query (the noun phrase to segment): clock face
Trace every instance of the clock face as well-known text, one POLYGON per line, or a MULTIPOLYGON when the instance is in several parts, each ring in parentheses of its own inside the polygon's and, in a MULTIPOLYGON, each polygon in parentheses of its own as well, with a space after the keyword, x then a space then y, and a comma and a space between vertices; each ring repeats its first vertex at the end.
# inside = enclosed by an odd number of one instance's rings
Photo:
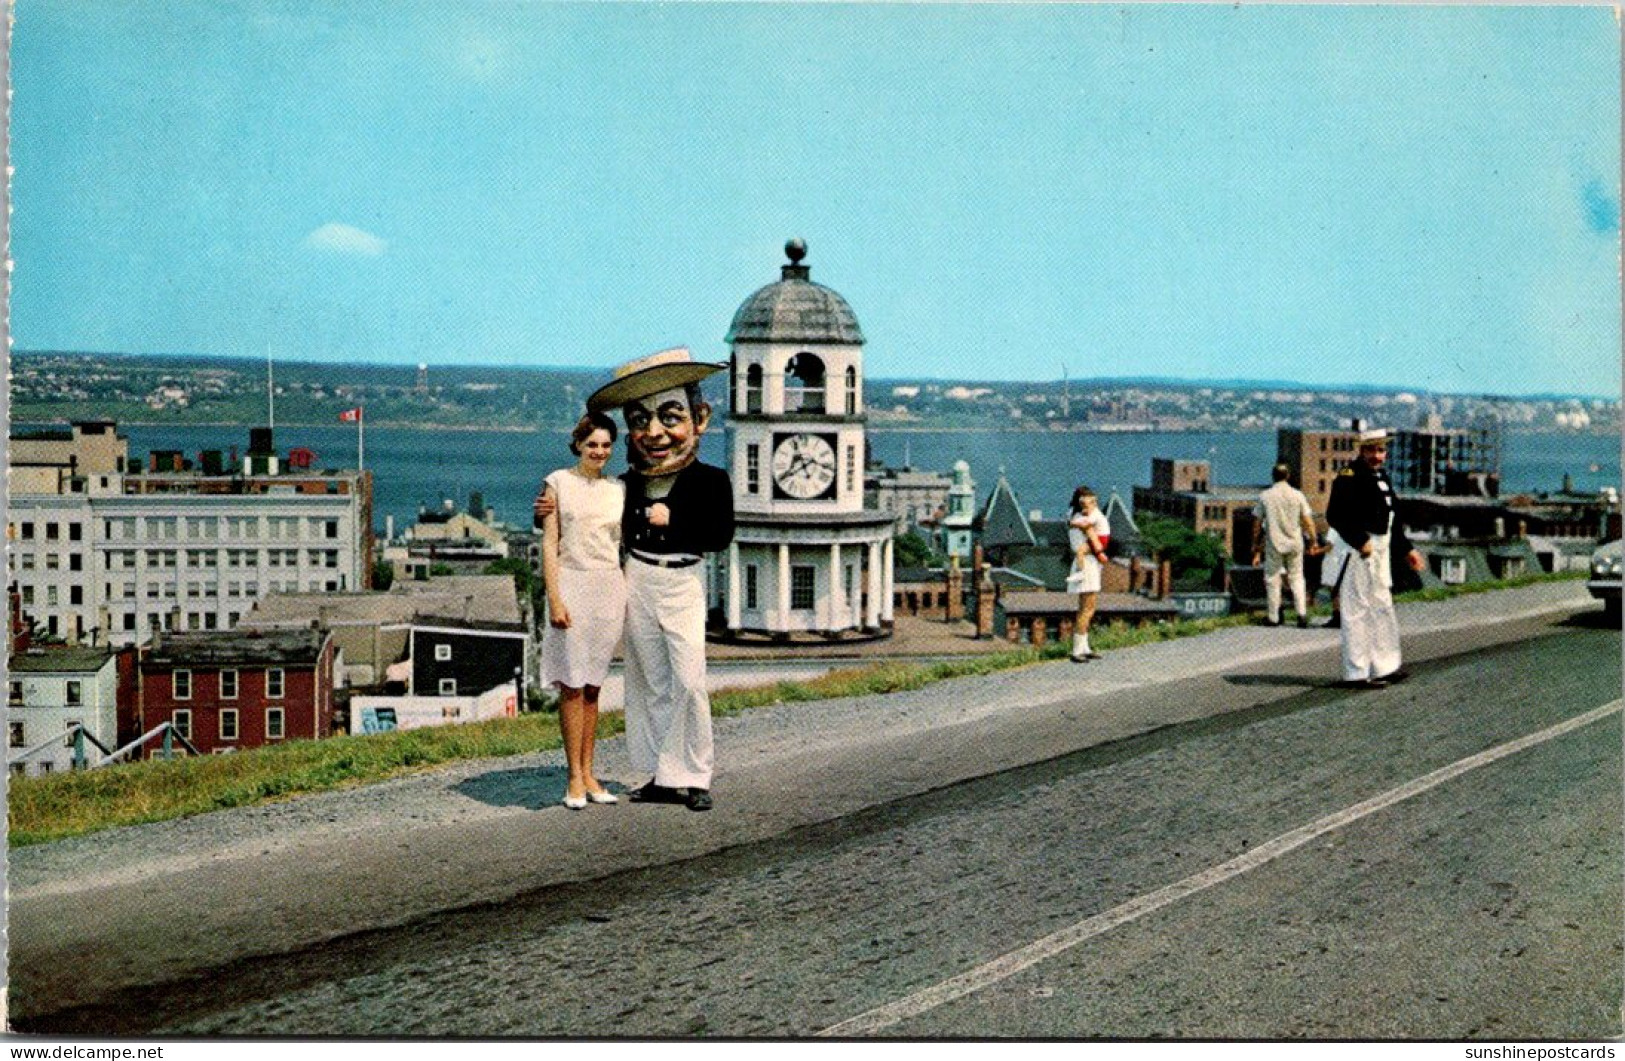
POLYGON ((834 484, 836 471, 836 456, 834 447, 826 436, 803 433, 782 436, 777 440, 772 459, 772 470, 776 486, 787 497, 802 500, 818 498, 830 493, 834 484))

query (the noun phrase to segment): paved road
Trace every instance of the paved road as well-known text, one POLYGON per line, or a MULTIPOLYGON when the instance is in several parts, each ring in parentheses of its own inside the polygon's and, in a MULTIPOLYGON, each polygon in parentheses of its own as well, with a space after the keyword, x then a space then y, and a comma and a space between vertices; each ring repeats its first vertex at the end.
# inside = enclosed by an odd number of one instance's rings
MULTIPOLYGON (((579 871, 545 888, 263 958, 222 962, 196 978, 134 986, 24 1023, 38 1028, 213 1034, 430 1035, 806 1036, 821 1033, 915 1036, 1597 1038, 1621 1032, 1621 730, 1618 710, 1555 736, 1549 728, 1620 700, 1620 635, 1586 612, 1411 635, 1414 680, 1378 693, 1347 694, 1326 683, 1329 649, 1247 656, 1176 683, 1119 686, 1109 698, 1076 694, 1029 719, 1034 748, 1066 748, 1049 730, 1070 731, 1075 749, 915 792, 907 780, 952 753, 988 760, 977 740, 1013 732, 980 719, 880 748, 917 761, 870 759, 867 770, 892 775, 902 794, 708 852, 620 870, 606 849, 602 875, 579 871), (1101 744, 1088 731, 1117 717, 1172 720, 1101 744), (1463 762, 1463 772, 1407 797, 1399 786, 1463 762), (1332 816, 1386 793, 1394 803, 1346 823, 1332 816), (1470 758, 1534 734, 1532 745, 1480 765, 1470 758), (1317 820, 1325 829, 1294 848, 1271 843, 1317 820), (1190 888, 1159 907, 1144 900, 1182 882, 1190 888), (966 974, 969 989, 938 991, 945 980, 966 974)), ((612 807, 592 825, 683 830, 695 818, 675 808, 612 807)), ((782 798, 841 804, 840 794, 811 784, 782 798)), ((1066 678, 1061 665, 1028 679, 1066 678)))

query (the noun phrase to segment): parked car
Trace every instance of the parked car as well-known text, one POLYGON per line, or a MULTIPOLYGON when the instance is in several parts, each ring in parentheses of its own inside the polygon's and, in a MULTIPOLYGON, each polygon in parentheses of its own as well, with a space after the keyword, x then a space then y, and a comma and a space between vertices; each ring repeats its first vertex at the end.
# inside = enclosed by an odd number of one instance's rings
POLYGON ((1622 562, 1622 541, 1618 539, 1600 546, 1593 552, 1587 586, 1592 596, 1603 601, 1606 609, 1617 616, 1621 606, 1622 562))

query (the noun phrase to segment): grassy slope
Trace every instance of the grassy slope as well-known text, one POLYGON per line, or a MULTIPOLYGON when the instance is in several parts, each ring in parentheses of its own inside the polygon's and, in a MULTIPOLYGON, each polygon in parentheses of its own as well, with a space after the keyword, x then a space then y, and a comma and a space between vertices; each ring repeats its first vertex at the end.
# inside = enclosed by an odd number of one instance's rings
MULTIPOLYGON (((514 719, 297 742, 222 756, 131 763, 81 772, 11 778, 8 805, 9 843, 14 846, 45 842, 119 826, 156 821, 380 781, 455 761, 510 756, 559 747, 560 738, 555 715, 531 714, 514 719)), ((816 679, 718 691, 712 698, 713 714, 723 716, 773 703, 855 696, 879 696, 965 676, 990 673, 1064 657, 1068 646, 1052 643, 1041 648, 1022 647, 995 654, 929 664, 889 662, 835 671, 816 679)), ((1116 624, 1094 632, 1095 647, 1109 650, 1189 636, 1257 621, 1248 615, 1135 627, 1116 624)), ((1400 600, 1433 600, 1538 582, 1583 577, 1583 573, 1540 576, 1403 595, 1400 600)), ((600 738, 622 732, 621 715, 605 714, 600 721, 600 738)))

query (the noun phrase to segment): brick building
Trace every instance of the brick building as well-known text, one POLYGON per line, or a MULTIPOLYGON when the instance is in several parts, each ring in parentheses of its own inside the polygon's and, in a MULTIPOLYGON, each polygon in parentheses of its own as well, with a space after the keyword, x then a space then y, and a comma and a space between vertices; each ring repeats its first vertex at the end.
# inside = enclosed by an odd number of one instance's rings
MULTIPOLYGON (((137 724, 143 733, 169 720, 204 754, 258 747, 287 740, 325 738, 333 733, 334 685, 337 652, 331 634, 319 629, 183 633, 158 638, 140 663, 137 724)), ((158 745, 143 750, 149 757, 158 745)))

